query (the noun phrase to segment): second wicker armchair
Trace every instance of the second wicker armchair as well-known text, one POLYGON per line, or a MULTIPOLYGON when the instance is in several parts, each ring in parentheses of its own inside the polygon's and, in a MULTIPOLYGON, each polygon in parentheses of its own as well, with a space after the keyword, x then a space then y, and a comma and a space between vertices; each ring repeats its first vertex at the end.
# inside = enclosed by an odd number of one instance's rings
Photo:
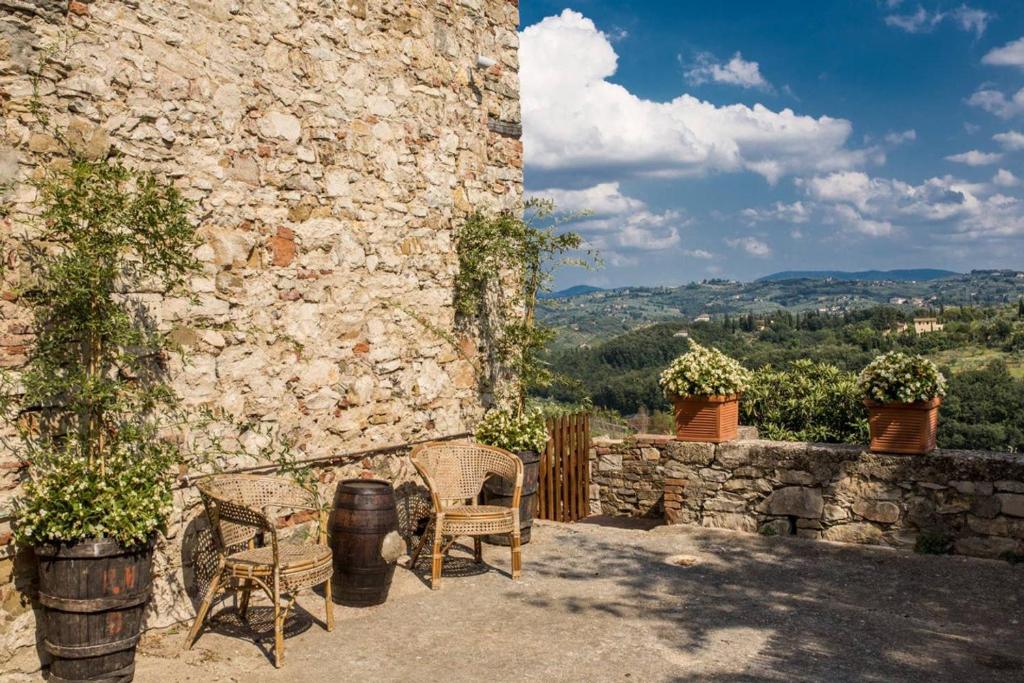
POLYGON ((511 540, 511 575, 514 580, 520 578, 521 568, 519 505, 523 481, 523 464, 517 456, 499 448, 463 442, 425 444, 415 448, 411 456, 412 462, 430 490, 433 508, 430 523, 412 556, 410 567, 415 565, 428 538, 433 542, 431 584, 434 590, 440 587, 443 558, 457 537, 473 536, 475 561, 482 562, 481 536, 508 533, 511 540), (514 482, 514 493, 511 507, 479 505, 479 497, 485 481, 492 473, 514 482))

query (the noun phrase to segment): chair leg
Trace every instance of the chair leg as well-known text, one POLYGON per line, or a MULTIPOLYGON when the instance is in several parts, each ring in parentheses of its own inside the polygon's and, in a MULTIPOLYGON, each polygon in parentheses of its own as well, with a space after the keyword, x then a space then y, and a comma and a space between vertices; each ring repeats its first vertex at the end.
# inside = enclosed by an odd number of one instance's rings
POLYGON ((520 578, 522 565, 521 560, 520 533, 518 528, 510 534, 511 538, 511 567, 512 579, 516 580, 520 578))
POLYGON ((482 553, 482 540, 478 537, 474 537, 474 560, 476 564, 480 564, 483 562, 482 553))
POLYGON ((221 565, 213 577, 200 606, 197 611, 195 620, 186 638, 183 649, 191 649, 197 637, 211 606, 216 593, 219 588, 222 579, 221 574, 223 570, 223 565, 221 565))
POLYGON ((241 595, 238 607, 240 615, 243 621, 248 621, 248 609, 252 587, 252 580, 246 579, 243 584, 241 595))
POLYGON ((432 518, 420 539, 410 559, 409 569, 414 569, 427 540, 431 535, 432 530, 434 526, 434 520, 432 518))
POLYGON ((285 613, 280 604, 279 579, 275 574, 273 586, 273 590, 275 637, 274 658, 275 656, 275 667, 280 668, 283 664, 283 651, 284 647, 283 630, 283 624, 285 613))
POLYGON ((431 587, 434 591, 440 588, 442 568, 444 555, 442 545, 442 525, 439 523, 435 525, 434 533, 432 559, 431 587))
POLYGON ((333 603, 332 595, 333 593, 332 582, 329 578, 324 584, 325 603, 326 615, 326 621, 327 631, 331 632, 334 626, 333 603))

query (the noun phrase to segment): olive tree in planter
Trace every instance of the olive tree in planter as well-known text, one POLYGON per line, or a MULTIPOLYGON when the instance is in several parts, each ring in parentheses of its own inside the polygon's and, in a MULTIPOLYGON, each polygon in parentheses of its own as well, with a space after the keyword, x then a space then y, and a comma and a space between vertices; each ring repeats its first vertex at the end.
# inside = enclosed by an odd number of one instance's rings
POLYGON ((864 368, 857 381, 869 412, 870 448, 872 452, 911 454, 927 454, 936 448, 939 408, 945 392, 945 379, 934 363, 924 357, 895 351, 879 356, 864 368))
POLYGON ((736 439, 738 432, 740 395, 745 391, 750 381, 750 373, 737 362, 716 349, 704 347, 692 341, 687 353, 675 359, 660 376, 660 384, 667 398, 673 403, 678 440, 719 443, 736 439))
POLYGON ((19 301, 32 309, 34 340, 26 367, 7 384, 2 407, 19 432, 23 458, 28 462, 29 478, 15 506, 15 535, 20 544, 33 547, 39 560, 40 600, 45 609, 46 647, 54 657, 50 675, 60 680, 131 678, 144 609, 150 596, 152 547, 170 512, 178 448, 164 433, 176 412, 176 397, 166 380, 167 339, 156 330, 139 292, 164 293, 180 288, 198 265, 192 255, 197 243, 186 202, 175 188, 115 161, 72 160, 50 168, 37 182, 38 220, 26 226, 6 249, 17 257, 19 301))

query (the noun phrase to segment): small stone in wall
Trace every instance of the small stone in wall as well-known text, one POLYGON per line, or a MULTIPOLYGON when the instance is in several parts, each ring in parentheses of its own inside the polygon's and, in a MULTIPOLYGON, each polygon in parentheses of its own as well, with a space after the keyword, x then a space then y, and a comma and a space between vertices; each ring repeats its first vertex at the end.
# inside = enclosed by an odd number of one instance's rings
POLYGON ((1003 514, 1016 517, 1024 517, 1024 495, 1005 493, 1000 493, 995 496, 999 501, 1001 510, 1003 514))
POLYGON ((878 544, 882 541, 883 535, 880 529, 871 524, 865 523, 850 523, 832 527, 826 530, 823 535, 824 540, 848 543, 873 544, 878 544))
POLYGON ((820 490, 802 487, 794 486, 780 489, 772 493, 765 501, 761 507, 771 515, 792 516, 815 519, 819 519, 823 513, 824 503, 820 490))
POLYGON ((599 456, 598 465, 598 471, 621 471, 623 466, 622 463, 622 454, 614 454, 610 453, 599 456))
POLYGON ((886 501, 857 501, 853 507, 853 511, 858 515, 872 521, 883 523, 893 523, 899 520, 900 510, 896 504, 886 501))

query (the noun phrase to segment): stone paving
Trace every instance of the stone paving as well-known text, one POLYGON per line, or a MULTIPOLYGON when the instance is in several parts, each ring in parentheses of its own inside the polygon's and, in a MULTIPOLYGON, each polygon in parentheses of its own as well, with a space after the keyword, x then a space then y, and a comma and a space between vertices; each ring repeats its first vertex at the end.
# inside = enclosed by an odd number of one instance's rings
POLYGON ((540 523, 525 551, 524 578, 517 584, 508 579, 508 549, 486 546, 484 569, 474 566, 465 551, 454 550, 441 590, 432 593, 424 582, 425 562, 416 574, 399 567, 390 599, 382 607, 360 610, 336 607, 337 626, 331 635, 321 629, 322 601, 312 594, 299 601, 303 609, 291 623, 284 669, 274 670, 265 645, 259 646, 226 608, 189 653, 180 653, 183 628, 146 634, 138 662, 137 681, 335 681, 340 680, 557 681, 1024 681, 1024 566, 963 557, 917 555, 895 550, 677 526, 650 529, 540 523))

